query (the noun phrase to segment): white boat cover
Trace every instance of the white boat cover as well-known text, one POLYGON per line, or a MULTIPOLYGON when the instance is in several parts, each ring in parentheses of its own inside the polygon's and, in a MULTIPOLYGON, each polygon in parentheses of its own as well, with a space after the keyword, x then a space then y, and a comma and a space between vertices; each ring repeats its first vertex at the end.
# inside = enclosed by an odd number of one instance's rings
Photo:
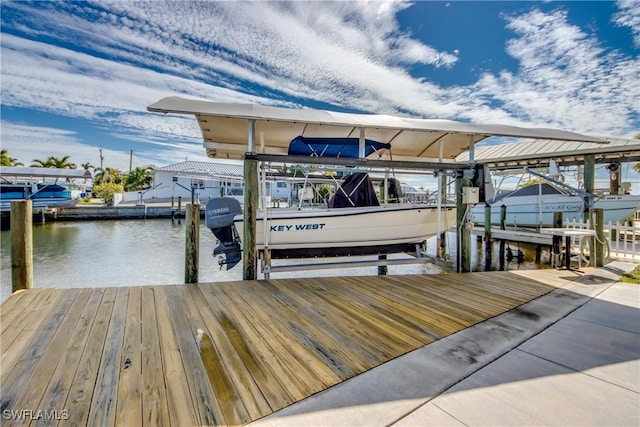
POLYGON ((386 115, 346 113, 311 109, 292 109, 251 104, 223 103, 188 99, 180 97, 167 97, 147 107, 148 111, 163 113, 194 114, 200 126, 209 157, 240 158, 248 150, 249 120, 255 121, 255 147, 257 152, 263 141, 266 154, 286 154, 290 141, 298 136, 351 138, 360 136, 360 129, 364 129, 366 138, 383 143, 391 143, 393 159, 438 159, 442 142, 443 159, 452 160, 470 147, 471 140, 475 143, 492 136, 601 143, 607 143, 602 139, 556 129, 525 128, 505 125, 477 124, 443 120, 410 118, 386 115))
POLYGON ((0 176, 8 178, 16 177, 45 178, 65 178, 88 179, 92 178, 91 171, 80 169, 56 168, 28 167, 10 166, 2 166, 0 169, 0 176))

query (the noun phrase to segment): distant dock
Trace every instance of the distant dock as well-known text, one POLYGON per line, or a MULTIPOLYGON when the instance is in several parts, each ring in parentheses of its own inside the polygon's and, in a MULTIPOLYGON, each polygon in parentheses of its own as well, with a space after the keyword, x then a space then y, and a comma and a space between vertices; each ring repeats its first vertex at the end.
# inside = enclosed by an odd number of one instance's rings
POLYGON ((425 275, 289 279, 164 286, 81 289, 30 289, 11 296, 0 308, 2 349, 1 376, 2 411, 49 411, 70 425, 234 425, 247 424, 406 353, 512 309, 566 285, 580 275, 558 270, 425 275))

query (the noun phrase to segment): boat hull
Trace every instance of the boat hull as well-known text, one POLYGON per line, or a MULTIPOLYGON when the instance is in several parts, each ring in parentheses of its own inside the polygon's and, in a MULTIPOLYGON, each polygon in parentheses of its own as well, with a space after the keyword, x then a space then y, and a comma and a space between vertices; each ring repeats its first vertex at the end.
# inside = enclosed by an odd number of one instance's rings
MULTIPOLYGON (((532 228, 553 226, 553 217, 555 212, 563 212, 563 222, 570 221, 583 222, 584 203, 582 197, 570 195, 545 195, 541 197, 535 195, 531 196, 507 197, 491 205, 491 224, 500 225, 500 208, 503 204, 507 207, 506 216, 506 226, 532 228)), ((610 195, 595 200, 594 208, 602 208, 604 213, 604 223, 614 223, 622 221, 627 218, 640 208, 640 196, 634 195, 610 195)), ((483 224, 485 220, 485 208, 482 203, 472 208, 471 212, 473 223, 483 224)))
MULTIPOLYGON (((262 250, 265 245, 265 231, 267 238, 267 246, 273 250, 321 248, 328 251, 332 248, 367 247, 377 247, 420 243, 437 234, 438 230, 437 219, 437 208, 426 205, 390 205, 377 207, 303 210, 291 209, 275 209, 268 212, 266 226, 260 213, 257 217, 256 226, 256 238, 258 250, 262 250)), ((456 212, 454 208, 442 207, 440 231, 444 231, 456 224, 456 212)), ((243 226, 243 219, 237 217, 235 221, 239 231, 243 226)))
POLYGON ((79 200, 71 197, 71 192, 63 186, 56 184, 29 184, 23 183, 15 184, 11 183, 5 184, 0 185, 0 211, 5 212, 11 211, 11 201, 26 200, 27 196, 32 202, 32 210, 40 210, 61 207, 71 207, 76 205, 79 200))

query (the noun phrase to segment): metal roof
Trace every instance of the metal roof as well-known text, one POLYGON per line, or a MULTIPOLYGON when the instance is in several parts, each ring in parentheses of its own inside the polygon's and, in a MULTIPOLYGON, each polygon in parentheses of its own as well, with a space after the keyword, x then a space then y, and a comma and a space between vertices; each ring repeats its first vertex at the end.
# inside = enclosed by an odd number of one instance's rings
POLYGON ((243 165, 208 162, 192 161, 186 161, 184 162, 178 163, 158 168, 154 170, 154 173, 159 172, 173 172, 176 176, 209 177, 221 178, 234 177, 243 177, 243 165))
POLYGON ((476 124, 442 120, 420 119, 384 115, 356 114, 310 109, 292 109, 249 104, 222 103, 187 99, 178 97, 167 97, 147 107, 150 112, 189 114, 195 115, 201 129, 208 157, 241 158, 248 149, 249 121, 253 120, 255 124, 255 148, 261 147, 264 142, 264 154, 286 154, 289 143, 296 136, 315 137, 359 137, 361 128, 365 130, 365 138, 392 144, 393 160, 410 159, 438 159, 442 143, 443 159, 454 159, 469 148, 471 140, 476 143, 492 136, 545 139, 565 141, 606 142, 601 139, 562 130, 525 128, 503 125, 476 124))
POLYGON ((8 166, 2 166, 0 169, 0 176, 7 177, 18 177, 59 178, 82 179, 93 179, 90 171, 82 169, 54 168, 32 167, 8 166))
MULTIPOLYGON (((607 138, 608 145, 573 142, 555 143, 548 141, 535 141, 486 146, 475 148, 474 159, 476 163, 485 164, 492 168, 505 169, 527 166, 547 166, 550 160, 555 160, 558 164, 565 165, 583 164, 585 155, 593 154, 597 163, 626 162, 640 161, 640 140, 632 139, 607 138)), ((463 153, 456 158, 457 162, 468 162, 468 153, 463 153)))

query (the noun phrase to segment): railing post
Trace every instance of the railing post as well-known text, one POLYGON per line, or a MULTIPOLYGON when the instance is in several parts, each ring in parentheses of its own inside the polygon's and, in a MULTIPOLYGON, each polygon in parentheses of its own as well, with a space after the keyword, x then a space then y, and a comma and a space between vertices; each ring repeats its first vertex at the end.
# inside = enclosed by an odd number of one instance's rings
POLYGON ((10 222, 11 236, 11 261, 12 293, 21 290, 33 288, 33 246, 32 211, 32 200, 19 200, 11 202, 10 222))

